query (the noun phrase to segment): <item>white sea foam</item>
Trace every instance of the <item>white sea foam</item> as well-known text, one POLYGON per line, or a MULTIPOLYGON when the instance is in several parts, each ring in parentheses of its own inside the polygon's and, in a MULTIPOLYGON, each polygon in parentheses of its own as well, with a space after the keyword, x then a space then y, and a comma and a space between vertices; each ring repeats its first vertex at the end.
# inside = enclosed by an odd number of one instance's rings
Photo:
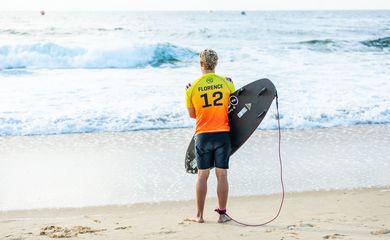
MULTIPOLYGON (((345 12, 254 12, 244 17, 231 11, 211 14, 197 12, 191 13, 119 13, 53 13, 43 17, 30 13, 4 14, 0 15, 0 135, 41 135, 86 132, 126 131, 152 129, 194 127, 194 123, 187 115, 184 103, 184 86, 198 77, 200 73, 196 53, 206 47, 215 48, 221 58, 216 72, 232 77, 237 88, 257 79, 267 77, 275 83, 280 97, 281 122, 283 128, 318 128, 344 125, 390 123, 390 60, 389 56, 390 16, 387 11, 345 12)), ((276 129, 275 109, 273 105, 270 112, 260 127, 267 129, 276 129)))

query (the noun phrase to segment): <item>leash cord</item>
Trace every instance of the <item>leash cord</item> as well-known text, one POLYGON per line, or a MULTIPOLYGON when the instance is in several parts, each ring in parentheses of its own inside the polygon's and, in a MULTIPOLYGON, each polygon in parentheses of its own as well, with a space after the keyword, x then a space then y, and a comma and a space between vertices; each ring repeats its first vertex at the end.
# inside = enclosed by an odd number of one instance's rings
POLYGON ((276 101, 276 107, 277 113, 276 117, 278 122, 278 137, 279 141, 278 146, 278 152, 280 167, 280 179, 282 190, 282 196, 279 208, 277 213, 275 217, 268 221, 260 224, 249 224, 238 221, 234 219, 226 213, 221 213, 228 217, 232 221, 236 223, 241 225, 246 226, 256 227, 263 226, 272 222, 277 219, 281 211, 284 201, 285 196, 285 192, 283 178, 281 151, 281 138, 280 119, 278 101, 278 96, 276 91, 275 95, 276 101))

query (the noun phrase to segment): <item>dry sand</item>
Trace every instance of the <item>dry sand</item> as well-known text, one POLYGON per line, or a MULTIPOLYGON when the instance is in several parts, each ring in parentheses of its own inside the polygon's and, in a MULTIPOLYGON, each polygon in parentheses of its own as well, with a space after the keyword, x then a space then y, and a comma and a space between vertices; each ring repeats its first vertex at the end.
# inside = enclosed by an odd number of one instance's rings
MULTIPOLYGON (((112 206, 62 209, 48 209, 0 212, 0 239, 42 239, 71 237, 77 239, 279 239, 372 239, 390 239, 390 187, 386 188, 375 188, 348 190, 290 193, 286 195, 285 204, 280 217, 274 222, 262 227, 244 227, 231 222, 220 224, 216 223, 217 215, 212 208, 215 204, 215 199, 207 199, 205 218, 206 222, 202 224, 184 221, 194 214, 194 201, 187 201, 137 204, 129 206, 112 206)), ((268 196, 236 197, 230 199, 229 208, 229 213, 238 219, 250 223, 261 223, 273 217, 277 210, 281 195, 270 195, 268 196)))

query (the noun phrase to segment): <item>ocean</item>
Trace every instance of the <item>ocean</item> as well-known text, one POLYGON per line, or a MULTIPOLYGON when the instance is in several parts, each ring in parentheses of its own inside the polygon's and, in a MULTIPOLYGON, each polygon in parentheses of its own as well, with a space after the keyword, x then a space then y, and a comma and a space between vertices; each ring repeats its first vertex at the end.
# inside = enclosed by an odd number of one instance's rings
MULTIPOLYGON (((43 135, 100 132, 118 132, 155 129, 192 128, 195 122, 187 116, 184 101, 185 85, 199 77, 198 54, 203 48, 214 48, 220 57, 217 73, 231 77, 237 88, 257 79, 268 78, 274 82, 279 92, 282 127, 290 129, 321 128, 362 124, 390 124, 390 11, 277 11, 249 12, 244 16, 237 12, 48 12, 43 17, 37 12, 0 12, 0 136, 43 135)), ((265 129, 276 129, 274 106, 259 128, 265 129)))
MULTIPOLYGON (((48 12, 43 17, 37 12, 0 12, 0 211, 17 209, 75 207, 167 201, 188 200, 194 198, 195 175, 187 175, 184 170, 184 154, 193 133, 194 121, 189 118, 184 101, 185 86, 200 76, 198 53, 205 48, 214 48, 219 55, 218 73, 232 78, 237 88, 260 78, 268 78, 273 81, 278 91, 282 133, 282 155, 286 192, 385 186, 389 186, 390 76, 390 11, 248 11, 245 16, 238 12, 48 12)), ((229 174, 231 196, 237 196, 280 193, 276 111, 274 103, 258 129, 249 140, 231 159, 229 174)), ((210 177, 210 190, 208 196, 215 197, 215 177, 210 177)))

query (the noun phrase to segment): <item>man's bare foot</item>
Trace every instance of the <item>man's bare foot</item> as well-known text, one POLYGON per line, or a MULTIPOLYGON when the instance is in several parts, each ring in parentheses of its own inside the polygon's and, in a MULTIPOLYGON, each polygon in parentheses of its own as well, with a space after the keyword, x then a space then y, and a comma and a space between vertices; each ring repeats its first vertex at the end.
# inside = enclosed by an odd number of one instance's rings
POLYGON ((224 223, 232 220, 231 219, 231 218, 223 214, 222 214, 219 216, 218 223, 224 223))
POLYGON ((187 218, 183 220, 189 222, 204 223, 204 219, 201 217, 195 217, 193 218, 187 218))

